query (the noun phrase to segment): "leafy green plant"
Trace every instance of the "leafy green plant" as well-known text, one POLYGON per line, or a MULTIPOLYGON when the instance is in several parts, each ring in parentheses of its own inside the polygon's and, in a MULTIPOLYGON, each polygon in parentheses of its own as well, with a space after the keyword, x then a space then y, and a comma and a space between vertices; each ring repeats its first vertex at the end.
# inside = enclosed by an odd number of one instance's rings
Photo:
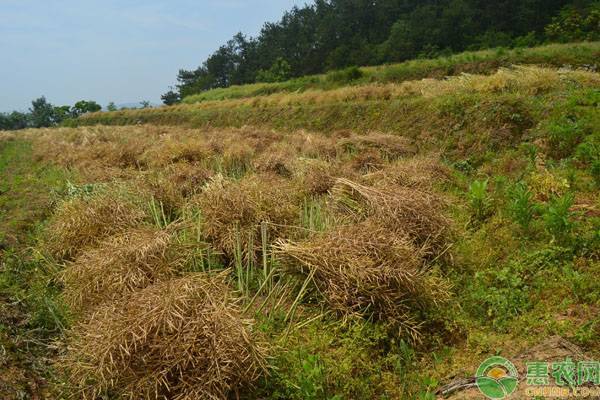
POLYGON ((467 195, 472 218, 473 222, 482 222, 490 216, 492 209, 492 200, 488 193, 488 179, 484 180, 474 180, 469 187, 467 195))
POLYGON ((530 227, 530 224, 534 217, 535 213, 535 206, 533 202, 533 195, 525 183, 521 182, 513 187, 510 193, 509 211, 512 217, 524 231, 528 231, 530 227))
POLYGON ((543 218, 547 232, 560 242, 565 242, 569 240, 575 225, 574 216, 574 212, 571 211, 574 201, 574 196, 572 193, 568 193, 563 196, 553 198, 548 205, 543 216, 543 218))
POLYGON ((598 187, 600 187, 600 160, 595 160, 590 169, 590 171, 595 182, 598 187))
POLYGON ((552 155, 557 158, 565 158, 571 156, 577 146, 581 142, 583 135, 583 128, 577 121, 570 118, 562 118, 562 119, 551 124, 548 128, 548 133, 549 143, 552 155))
POLYGON ((532 307, 529 297, 529 287, 524 266, 517 262, 513 262, 501 268, 492 268, 476 273, 472 284, 469 289, 468 301, 474 313, 485 321, 490 321, 495 328, 505 328, 510 320, 532 307))

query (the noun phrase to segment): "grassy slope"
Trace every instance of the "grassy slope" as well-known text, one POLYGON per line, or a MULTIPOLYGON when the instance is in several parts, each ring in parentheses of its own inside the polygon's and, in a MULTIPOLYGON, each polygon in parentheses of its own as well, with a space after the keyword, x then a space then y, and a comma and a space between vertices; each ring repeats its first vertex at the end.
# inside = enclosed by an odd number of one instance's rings
POLYGON ((559 67, 566 65, 578 66, 595 64, 600 56, 600 43, 582 43, 577 45, 569 44, 554 44, 532 48, 508 50, 502 49, 460 53, 452 56, 435 59, 414 60, 402 63, 382 66, 360 68, 364 76, 350 82, 340 77, 336 78, 335 72, 329 74, 303 77, 280 83, 262 83, 212 90, 185 98, 183 102, 187 104, 209 101, 254 97, 268 95, 281 92, 299 92, 316 89, 329 90, 345 86, 349 84, 360 85, 371 83, 399 83, 404 81, 428 78, 438 78, 465 73, 475 73, 479 74, 492 72, 503 66, 509 66, 515 64, 532 64, 559 67))

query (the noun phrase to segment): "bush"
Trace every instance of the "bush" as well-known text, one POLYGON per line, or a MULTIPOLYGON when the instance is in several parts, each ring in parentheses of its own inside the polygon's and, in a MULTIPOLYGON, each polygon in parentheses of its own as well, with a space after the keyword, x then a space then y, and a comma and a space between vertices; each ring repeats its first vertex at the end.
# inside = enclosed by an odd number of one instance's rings
POLYGON ((567 242, 570 238, 571 233, 575 225, 573 218, 574 214, 571 210, 574 202, 574 196, 572 193, 568 193, 560 197, 556 197, 551 200, 543 216, 547 232, 560 242, 567 242))
POLYGON ((497 328, 505 328, 510 320, 528 310, 532 305, 529 298, 529 287, 524 277, 525 273, 522 265, 516 262, 512 262, 508 266, 481 271, 475 274, 473 285, 470 289, 469 301, 476 315, 484 321, 491 322, 491 325, 497 328))
POLYGON ((333 71, 327 74, 326 79, 330 82, 338 84, 347 84, 359 79, 365 75, 360 68, 354 66, 341 70, 333 71))
POLYGON ((523 230, 528 231, 531 222, 535 213, 535 207, 533 203, 533 195, 525 183, 520 182, 511 190, 510 197, 509 211, 514 220, 518 223, 523 230))
POLYGON ((548 136, 551 153, 554 157, 559 159, 568 157, 572 155, 575 149, 584 137, 584 131, 581 125, 576 121, 566 118, 560 120, 551 124, 548 129, 548 136))

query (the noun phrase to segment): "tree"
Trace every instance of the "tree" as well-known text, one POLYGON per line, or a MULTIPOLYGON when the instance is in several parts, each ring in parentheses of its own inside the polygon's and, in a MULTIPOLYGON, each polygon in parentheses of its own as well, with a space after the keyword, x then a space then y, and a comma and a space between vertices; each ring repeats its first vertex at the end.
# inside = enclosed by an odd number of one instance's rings
POLYGON ((567 42, 571 41, 592 40, 600 40, 600 3, 596 3, 582 10, 572 6, 565 7, 558 16, 553 19, 552 23, 545 27, 545 31, 546 37, 553 41, 567 42))
POLYGON ((71 109, 71 114, 73 118, 77 118, 82 115, 87 113, 98 112, 103 108, 99 104, 94 101, 81 100, 75 103, 75 104, 71 109))
POLYGON ((168 106, 176 104, 180 102, 180 95, 171 88, 169 91, 161 96, 161 99, 165 105, 169 105, 168 106))
POLYGON ((30 123, 30 116, 25 113, 14 111, 11 113, 0 113, 0 130, 15 130, 24 129, 28 127, 30 123))
POLYGON ((273 64, 269 70, 259 70, 257 74, 256 81, 261 82, 281 82, 289 79, 291 74, 291 67, 289 63, 284 59, 282 57, 278 57, 273 64))
POLYGON ((139 101, 141 102, 139 103, 142 109, 150 108, 151 106, 151 105, 150 101, 145 100, 141 100, 143 101, 139 101))
POLYGON ((70 118, 71 118, 71 110, 69 106, 61 106, 57 107, 54 107, 54 122, 55 124, 59 124, 64 121, 70 118))
POLYGON ((45 127, 49 127, 55 125, 56 121, 56 113, 54 107, 48 102, 44 96, 43 96, 33 101, 32 102, 32 108, 30 108, 30 118, 32 126, 36 128, 45 127))
MULTIPOLYGON (((420 56, 437 56, 467 49, 504 45, 531 45, 543 37, 543 30, 565 5, 570 5, 579 12, 579 17, 571 12, 546 30, 551 40, 592 40, 598 36, 599 13, 581 12, 595 0, 438 0, 314 0, 313 4, 293 8, 285 13, 279 21, 265 23, 257 38, 249 38, 239 33, 209 56, 196 70, 179 70, 176 89, 179 99, 207 90, 258 81, 277 81, 281 79, 325 72, 329 69, 337 69, 355 65, 368 65, 400 61, 420 56), (288 63, 284 71, 277 66, 282 66, 281 59, 288 63)), ((168 102, 177 98, 169 92, 168 102)))
POLYGON ((107 106, 107 110, 110 112, 112 112, 117 111, 117 107, 114 102, 111 101, 107 106))

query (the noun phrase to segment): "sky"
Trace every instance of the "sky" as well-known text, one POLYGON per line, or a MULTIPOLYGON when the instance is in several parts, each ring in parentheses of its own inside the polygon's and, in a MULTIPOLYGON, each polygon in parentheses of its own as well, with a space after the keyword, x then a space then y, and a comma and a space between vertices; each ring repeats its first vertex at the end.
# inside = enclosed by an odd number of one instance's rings
POLYGON ((285 11, 296 5, 301 6, 306 0, 82 0, 0 0, 0 113, 14 110, 27 111, 32 100, 43 95, 54 105, 71 105, 80 100, 94 100, 104 106, 113 100, 116 104, 133 103, 145 100, 160 104, 160 96, 176 83, 178 69, 194 69, 214 51, 239 31, 251 36, 256 36, 265 22, 278 21, 285 11))

